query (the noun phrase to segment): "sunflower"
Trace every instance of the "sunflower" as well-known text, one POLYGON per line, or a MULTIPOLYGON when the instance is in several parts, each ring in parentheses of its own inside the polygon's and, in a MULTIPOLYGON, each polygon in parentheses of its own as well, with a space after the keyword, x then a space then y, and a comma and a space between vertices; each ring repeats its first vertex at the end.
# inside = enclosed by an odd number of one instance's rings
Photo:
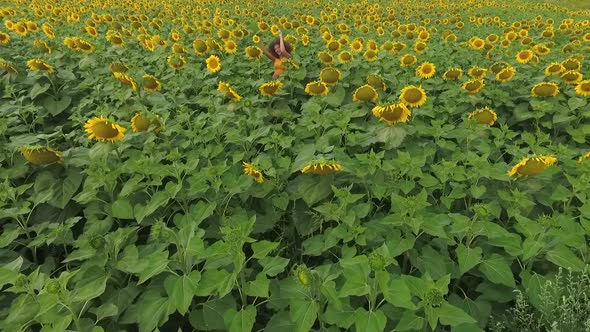
POLYGON ((466 82, 462 85, 462 88, 472 94, 476 93, 482 90, 485 85, 484 81, 481 79, 474 79, 466 82))
POLYGON ((423 53, 427 48, 427 44, 425 42, 419 41, 415 43, 414 47, 414 51, 416 51, 418 53, 423 53))
POLYGON ((566 70, 580 70, 581 68, 581 64, 579 60, 574 58, 569 58, 561 62, 561 64, 565 69, 566 70))
POLYGON ((502 70, 510 66, 510 64, 505 62, 495 62, 490 68, 490 72, 491 72, 495 75, 499 73, 502 70))
POLYGON ((517 53, 516 56, 516 61, 521 64, 525 64, 533 60, 534 54, 535 53, 531 50, 527 49, 528 50, 523 50, 517 53))
POLYGON ((491 127, 497 120, 497 116, 496 112, 492 109, 486 106, 486 107, 477 110, 469 114, 468 119, 472 119, 476 121, 481 124, 485 124, 489 127, 491 127))
POLYGON ((557 84, 552 82, 543 82, 536 84, 531 90, 531 95, 536 97, 540 97, 555 96, 559 94, 559 88, 557 84))
POLYGON ((6 72, 7 75, 18 75, 18 70, 11 64, 0 60, 0 69, 1 69, 6 72))
POLYGON ((329 92, 329 88, 327 84, 320 80, 319 81, 315 81, 307 83, 304 91, 308 94, 312 96, 327 96, 329 92))
POLYGON ((326 47, 329 51, 334 52, 338 51, 341 47, 342 46, 340 42, 339 41, 335 39, 332 39, 328 41, 326 47))
POLYGON ((329 175, 344 170, 344 167, 340 164, 333 162, 316 161, 318 162, 313 162, 305 166, 301 171, 303 173, 307 173, 319 175, 329 175))
POLYGON ((433 63, 427 62, 425 62, 416 68, 416 76, 421 78, 424 79, 428 79, 434 76, 436 72, 436 67, 433 63))
POLYGON ((224 93, 225 96, 235 102, 239 102, 242 98, 228 83, 221 81, 218 84, 218 91, 224 93))
POLYGON ((411 112, 404 103, 400 103, 396 104, 391 104, 383 106, 375 106, 372 110, 373 115, 381 120, 386 122, 390 126, 397 123, 404 123, 408 121, 409 116, 411 116, 411 112))
POLYGON ((64 157, 61 153, 50 148, 38 145, 31 146, 31 145, 20 146, 19 150, 24 157, 32 164, 37 165, 45 165, 64 161, 64 157))
POLYGON ((483 39, 476 37, 474 37, 470 40, 469 45, 472 49, 479 50, 484 49, 485 45, 485 41, 483 39))
POLYGON ((278 92, 282 89, 283 85, 281 81, 276 80, 276 81, 267 82, 262 84, 259 88, 261 95, 266 96, 270 96, 278 94, 278 92))
MULTIPOLYGON (((106 38, 113 46, 122 48, 125 47, 125 42, 123 39, 122 35, 118 33, 109 33, 111 34, 107 34, 106 38)), ((146 41, 144 40, 144 42, 143 40, 144 46, 146 41)))
POLYGON ((22 37, 26 36, 28 33, 27 29, 25 25, 21 23, 16 23, 14 26, 14 27, 13 31, 22 37))
POLYGON ((456 68, 451 68, 447 70, 443 73, 443 80, 459 80, 463 75, 463 70, 455 67, 456 68))
POLYGON ((397 53, 402 51, 403 50, 407 47, 406 44, 405 44, 401 42, 395 42, 393 45, 393 51, 397 53))
POLYGON ((42 26, 42 29, 46 36, 50 39, 55 39, 55 33, 53 28, 50 24, 46 23, 45 22, 42 26))
POLYGON ((343 51, 339 53, 338 58, 339 62, 343 64, 345 64, 349 62, 353 59, 353 54, 347 51, 343 51))
POLYGON ((542 44, 537 44, 533 47, 533 51, 538 55, 543 56, 547 55, 551 53, 551 49, 548 47, 542 44))
POLYGON ((322 69, 320 73, 320 77, 321 81, 330 86, 335 84, 340 80, 342 76, 341 72, 337 69, 332 67, 327 67, 323 69, 322 69))
POLYGON ((350 44, 350 48, 353 52, 358 53, 362 52, 363 48, 363 45, 361 41, 359 40, 355 40, 350 44))
POLYGON ((123 84, 131 87, 133 92, 137 91, 137 84, 132 77, 127 75, 120 72, 113 72, 113 75, 123 84))
POLYGON ((472 78, 479 79, 483 78, 485 77, 487 73, 487 69, 482 67, 474 66, 468 70, 467 75, 472 78))
POLYGON ((427 100, 426 91, 420 86, 409 85, 405 87, 401 90, 399 98, 402 103, 410 107, 419 107, 425 104, 427 100))
POLYGON ((187 48, 182 45, 183 44, 178 43, 174 43, 172 46, 172 52, 175 54, 183 54, 188 53, 188 52, 187 48))
POLYGON ((330 53, 323 51, 322 51, 318 53, 318 57, 321 63, 325 65, 330 65, 334 63, 334 59, 332 55, 330 53))
POLYGON ((407 67, 412 65, 416 63, 417 62, 417 58, 413 55, 409 54, 406 54, 400 58, 400 65, 403 67, 407 67))
POLYGON ((570 84, 572 85, 577 83, 583 80, 583 75, 579 72, 575 70, 569 70, 562 74, 561 77, 564 81, 566 84, 570 84))
POLYGON ((129 69, 129 67, 127 65, 120 63, 115 62, 117 63, 113 63, 109 66, 109 70, 113 73, 117 72, 124 73, 128 71, 129 69))
POLYGON ((146 73, 143 77, 144 81, 144 89, 151 92, 155 92, 160 90, 161 88, 161 82, 155 77, 151 75, 147 74, 146 73))
POLYGON ((579 163, 584 162, 582 161, 586 160, 590 159, 590 152, 587 152, 587 153, 579 157, 578 162, 579 163))
POLYGON ((546 76, 557 75, 558 75, 566 71, 565 67, 560 63, 556 62, 553 62, 545 68, 544 73, 546 76))
POLYGON ((590 96, 590 80, 585 80, 577 83, 575 89, 576 94, 586 97, 590 96))
POLYGON ((195 39, 193 42, 193 48, 196 54, 198 55, 202 55, 206 54, 209 50, 209 47, 205 41, 201 39, 195 39))
POLYGON ((233 54, 237 52, 237 45, 233 40, 229 39, 224 41, 224 48, 225 52, 229 54, 233 54))
POLYGON ((251 164, 244 161, 242 163, 244 174, 248 175, 253 177, 257 183, 263 183, 264 181, 264 177, 262 172, 256 168, 251 164))
POLYGON ((389 51, 390 52, 394 50, 394 43, 390 41, 387 41, 381 45, 380 49, 385 51, 389 51))
POLYGON ((211 73, 215 73, 219 71, 221 68, 220 58, 214 55, 210 55, 206 60, 206 64, 207 68, 211 73))
POLYGON ((100 116, 88 120, 84 126, 86 133, 90 134, 87 138, 92 139, 99 141, 117 142, 122 140, 126 131, 126 129, 120 126, 113 122, 110 122, 102 116, 100 116))
POLYGON ((27 65, 31 71, 39 71, 45 73, 53 73, 54 71, 54 67, 43 61, 39 59, 32 59, 28 61, 27 60, 27 65))
POLYGON ((372 86, 368 84, 366 84, 356 89, 353 94, 353 101, 372 102, 376 102, 379 96, 379 95, 376 89, 372 86))
POLYGON ((534 176, 539 174, 543 171, 557 162, 557 158, 550 156, 536 156, 532 157, 529 157, 522 160, 517 164, 508 172, 508 176, 534 176))
POLYGON ((383 78, 379 75, 375 74, 369 74, 367 78, 367 84, 371 85, 374 88, 382 91, 386 91, 387 87, 385 83, 383 78))
POLYGON ((144 115, 139 112, 137 112, 133 117, 131 120, 131 125, 133 132, 137 133, 138 132, 144 132, 148 130, 150 125, 150 121, 148 117, 144 115))
POLYGON ((378 58, 378 54, 375 50, 369 49, 368 50, 364 52, 363 57, 369 62, 373 62, 377 60, 378 58))
POLYGON ((516 70, 511 66, 507 66, 507 67, 499 71, 496 75, 496 80, 502 82, 506 82, 511 81, 514 77, 516 73, 516 70))
MULTIPOLYGON (((50 47, 46 42, 39 40, 35 40, 33 43, 34 46, 38 49, 47 54, 51 54, 52 51, 50 47)), ((1 37, 1 32, 0 34, 0 39, 1 37)))
POLYGON ((9 34, 5 33, 0 31, 0 44, 6 45, 7 44, 11 41, 11 38, 9 34))
POLYGON ((94 38, 98 36, 98 32, 94 26, 86 26, 85 28, 84 26, 84 31, 89 35, 94 38))

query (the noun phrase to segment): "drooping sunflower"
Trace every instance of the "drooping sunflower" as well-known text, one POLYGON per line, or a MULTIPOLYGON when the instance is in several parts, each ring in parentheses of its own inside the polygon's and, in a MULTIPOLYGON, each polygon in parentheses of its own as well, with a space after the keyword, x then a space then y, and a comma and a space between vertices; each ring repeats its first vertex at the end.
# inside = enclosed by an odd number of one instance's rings
POLYGON ((590 95, 590 80, 584 80, 577 83, 575 89, 576 94, 581 95, 579 96, 589 97, 590 95))
POLYGON ((4 71, 7 75, 18 75, 18 70, 10 63, 0 60, 0 69, 4 71))
POLYGON ((417 62, 417 58, 413 55, 409 54, 406 54, 400 58, 400 65, 403 67, 407 67, 412 65, 416 63, 417 62))
POLYGON ((388 90, 384 80, 380 75, 376 74, 369 74, 367 78, 367 84, 371 85, 373 87, 378 90, 384 91, 388 90))
POLYGON ((549 167, 554 165, 558 159, 552 156, 536 156, 524 158, 517 164, 508 172, 508 176, 534 176, 539 174, 549 167))
POLYGON ((130 76, 120 72, 113 72, 113 75, 123 84, 128 86, 132 88, 132 91, 137 91, 137 84, 134 79, 130 76))
POLYGON ((514 77, 516 73, 516 69, 511 66, 507 66, 496 74, 496 80, 500 82, 507 82, 511 81, 514 77))
POLYGON ((337 69, 333 67, 327 67, 322 69, 320 73, 320 77, 321 81, 330 86, 335 84, 340 80, 342 76, 341 72, 337 69))
POLYGON ((428 62, 424 62, 416 68, 416 76, 423 79, 428 79, 434 76, 436 72, 436 66, 432 63, 428 62))
POLYGON ((320 80, 319 81, 315 81, 307 83, 304 91, 308 94, 312 96, 327 96, 329 92, 329 88, 327 84, 320 80))
POLYGON ((11 41, 11 39, 10 35, 1 31, 0 32, 0 44, 6 45, 7 44, 11 41))
POLYGON ((267 82, 262 84, 259 88, 261 95, 266 96, 270 96, 278 94, 281 89, 282 89, 283 85, 281 81, 275 80, 276 81, 267 82))
MULTIPOLYGON (((49 45, 45 42, 41 40, 35 40, 33 43, 34 47, 47 54, 51 54, 52 52, 52 51, 49 45)), ((0 40, 1 38, 1 32, 0 34, 0 40)), ((0 41, 1 43, 1 39, 0 41)))
POLYGON ((422 106, 426 103, 427 99, 426 93, 424 89, 420 86, 409 85, 405 87, 401 90, 399 100, 400 98, 401 103, 413 108, 422 106))
POLYGON ((485 77, 487 73, 487 69, 482 67, 474 66, 468 70, 467 75, 472 78, 476 79, 480 79, 485 77))
POLYGON ((209 50, 209 47, 205 41, 206 40, 199 39, 195 39, 193 42, 193 46, 194 52, 198 55, 202 55, 206 54, 209 50))
POLYGON ((320 61, 323 65, 330 65, 334 63, 334 59, 332 55, 329 53, 324 51, 320 51, 318 54, 318 57, 320 61))
POLYGON ((495 75, 497 74, 503 69, 510 66, 510 64, 506 62, 495 62, 490 68, 490 72, 494 74, 495 75))
POLYGON ((569 70, 562 74, 561 77, 564 81, 564 83, 572 85, 576 84, 581 81, 583 80, 583 75, 579 72, 575 70, 569 70))
POLYGON ((211 73, 215 73, 221 70, 221 65, 219 57, 218 57, 215 55, 210 55, 206 60, 206 64, 207 68, 211 73))
POLYGON ((221 81, 218 84, 218 91, 224 93, 225 97, 230 99, 235 102, 239 102, 242 98, 228 83, 221 81))
POLYGON ((408 121, 411 112, 404 103, 392 104, 386 105, 380 106, 382 105, 375 106, 372 110, 373 115, 381 120, 386 122, 390 126, 397 123, 404 123, 408 121))
POLYGON ((244 161, 242 163, 244 174, 251 176, 252 176, 257 183, 263 183, 264 181, 264 176, 262 172, 256 168, 251 164, 244 161))
POLYGON ((547 66, 544 71, 544 74, 547 76, 558 75, 566 71, 565 67, 560 63, 557 62, 553 62, 547 66))
POLYGON ((553 82, 543 82, 536 84, 531 90, 531 95, 537 97, 542 97, 555 96, 559 94, 559 88, 557 84, 553 82))
POLYGON ((251 61, 253 61, 260 58, 261 57, 263 53, 261 49, 257 47, 253 46, 247 46, 245 50, 246 57, 251 61))
POLYGON ((54 72, 55 68, 42 60, 38 59, 32 59, 28 61, 27 60, 27 65, 30 70, 33 71, 38 71, 49 74, 54 72))
POLYGON ((443 80, 459 80, 463 75, 463 70, 460 68, 450 68, 443 73, 443 80))
POLYGON ((30 146, 32 145, 24 145, 19 148, 19 150, 24 157, 32 164, 37 165, 45 165, 64 161, 64 157, 61 153, 50 148, 38 145, 30 146))
POLYGON ((42 29, 46 36, 50 39, 55 39, 56 36, 53 28, 49 23, 45 23, 42 25, 42 29))
POLYGON ((133 117, 131 120, 131 125, 133 132, 137 133, 138 132, 143 132, 148 130, 151 122, 150 121, 148 117, 139 112, 137 112, 133 117))
POLYGON ((561 62, 561 64, 565 69, 566 70, 580 70, 581 68, 581 63, 578 59, 574 58, 569 58, 561 62))
POLYGON ((343 51, 339 53, 338 57, 338 61, 343 64, 345 64, 353 60, 353 56, 350 52, 346 51, 343 51))
POLYGON ((356 89, 353 94, 353 101, 370 102, 376 102, 379 96, 379 95, 376 89, 372 86, 368 84, 366 84, 356 89))
POLYGON ((153 92, 159 91, 161 88, 161 82, 155 77, 152 75, 146 74, 143 76, 144 82, 144 90, 148 91, 153 92))
POLYGON ((178 43, 174 43, 172 46, 172 52, 175 54, 184 54, 188 53, 188 52, 187 48, 182 45, 183 44, 178 43))
POLYGON ((485 84, 483 80, 481 79, 475 79, 465 82, 462 86, 462 88, 468 92, 474 94, 480 91, 484 88, 485 84))
POLYGON ((303 173, 307 173, 319 175, 329 175, 344 170, 344 167, 342 165, 335 162, 316 161, 309 164, 304 167, 301 171, 303 173))
POLYGON ((497 121, 497 115, 495 111, 487 106, 482 108, 481 108, 469 114, 468 119, 472 119, 476 121, 481 124, 484 124, 490 127, 497 121))
POLYGON ((590 152, 588 152, 578 158, 578 163, 580 163, 586 160, 589 160, 590 158, 590 152))
POLYGON ((370 49, 368 49, 368 50, 364 52, 363 56, 368 62, 372 62, 377 61, 378 57, 378 55, 377 51, 370 49))
POLYGON ((122 35, 119 33, 108 33, 106 37, 106 38, 113 46, 121 48, 125 47, 125 42, 122 35))
POLYGON ((521 64, 525 64, 531 61, 534 57, 534 52, 531 50, 527 49, 521 51, 516 54, 516 61, 521 64))
POLYGON ((74 40, 76 44, 76 50, 89 54, 95 52, 96 48, 93 44, 85 40, 80 38, 77 38, 74 40))
POLYGON ((115 62, 117 63, 113 63, 109 66, 109 70, 114 74, 116 72, 124 73, 128 71, 129 69, 130 68, 126 65, 121 63, 115 62))
POLYGON ((88 138, 100 141, 117 142, 123 140, 126 129, 113 122, 110 122, 101 115, 100 117, 95 117, 88 120, 84 126, 86 133, 88 133, 88 138))

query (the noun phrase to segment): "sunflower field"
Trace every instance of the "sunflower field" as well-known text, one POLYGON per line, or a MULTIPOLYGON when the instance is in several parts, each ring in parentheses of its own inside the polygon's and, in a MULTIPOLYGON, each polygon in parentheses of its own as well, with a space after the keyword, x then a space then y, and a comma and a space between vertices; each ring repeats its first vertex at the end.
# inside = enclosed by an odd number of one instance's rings
POLYGON ((590 331, 590 290, 582 286, 570 318, 554 317, 567 303, 565 295, 544 292, 562 269, 583 279, 590 261, 590 116, 590 3, 582 1, 455 0, 264 0, 260 1, 204 0, 47 0, 8 0, 0 3, 0 320, 0 331, 465 331, 488 331, 508 323, 508 331, 590 331), (262 48, 281 34, 291 49, 281 75, 273 79, 273 65, 262 48), (509 312, 524 316, 545 328, 528 329, 509 312), (531 312, 517 311, 525 300, 531 312))

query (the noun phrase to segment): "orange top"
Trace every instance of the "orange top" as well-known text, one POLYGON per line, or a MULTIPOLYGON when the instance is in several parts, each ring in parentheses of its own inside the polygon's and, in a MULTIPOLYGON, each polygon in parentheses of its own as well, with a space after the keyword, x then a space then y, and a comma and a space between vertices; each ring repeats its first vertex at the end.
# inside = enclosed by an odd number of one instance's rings
POLYGON ((283 61, 279 58, 278 58, 274 60, 274 73, 277 78, 279 76, 286 71, 286 69, 282 62, 283 61))

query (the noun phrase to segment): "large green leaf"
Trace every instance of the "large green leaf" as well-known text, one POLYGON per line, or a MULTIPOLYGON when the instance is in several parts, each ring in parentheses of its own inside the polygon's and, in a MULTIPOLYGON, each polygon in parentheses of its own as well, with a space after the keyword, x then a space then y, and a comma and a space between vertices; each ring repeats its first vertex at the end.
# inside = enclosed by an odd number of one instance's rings
POLYGON ((488 258, 483 260, 479 267, 479 269, 486 277, 489 281, 495 283, 505 285, 514 288, 516 286, 512 270, 503 257, 497 254, 493 254, 488 258))

